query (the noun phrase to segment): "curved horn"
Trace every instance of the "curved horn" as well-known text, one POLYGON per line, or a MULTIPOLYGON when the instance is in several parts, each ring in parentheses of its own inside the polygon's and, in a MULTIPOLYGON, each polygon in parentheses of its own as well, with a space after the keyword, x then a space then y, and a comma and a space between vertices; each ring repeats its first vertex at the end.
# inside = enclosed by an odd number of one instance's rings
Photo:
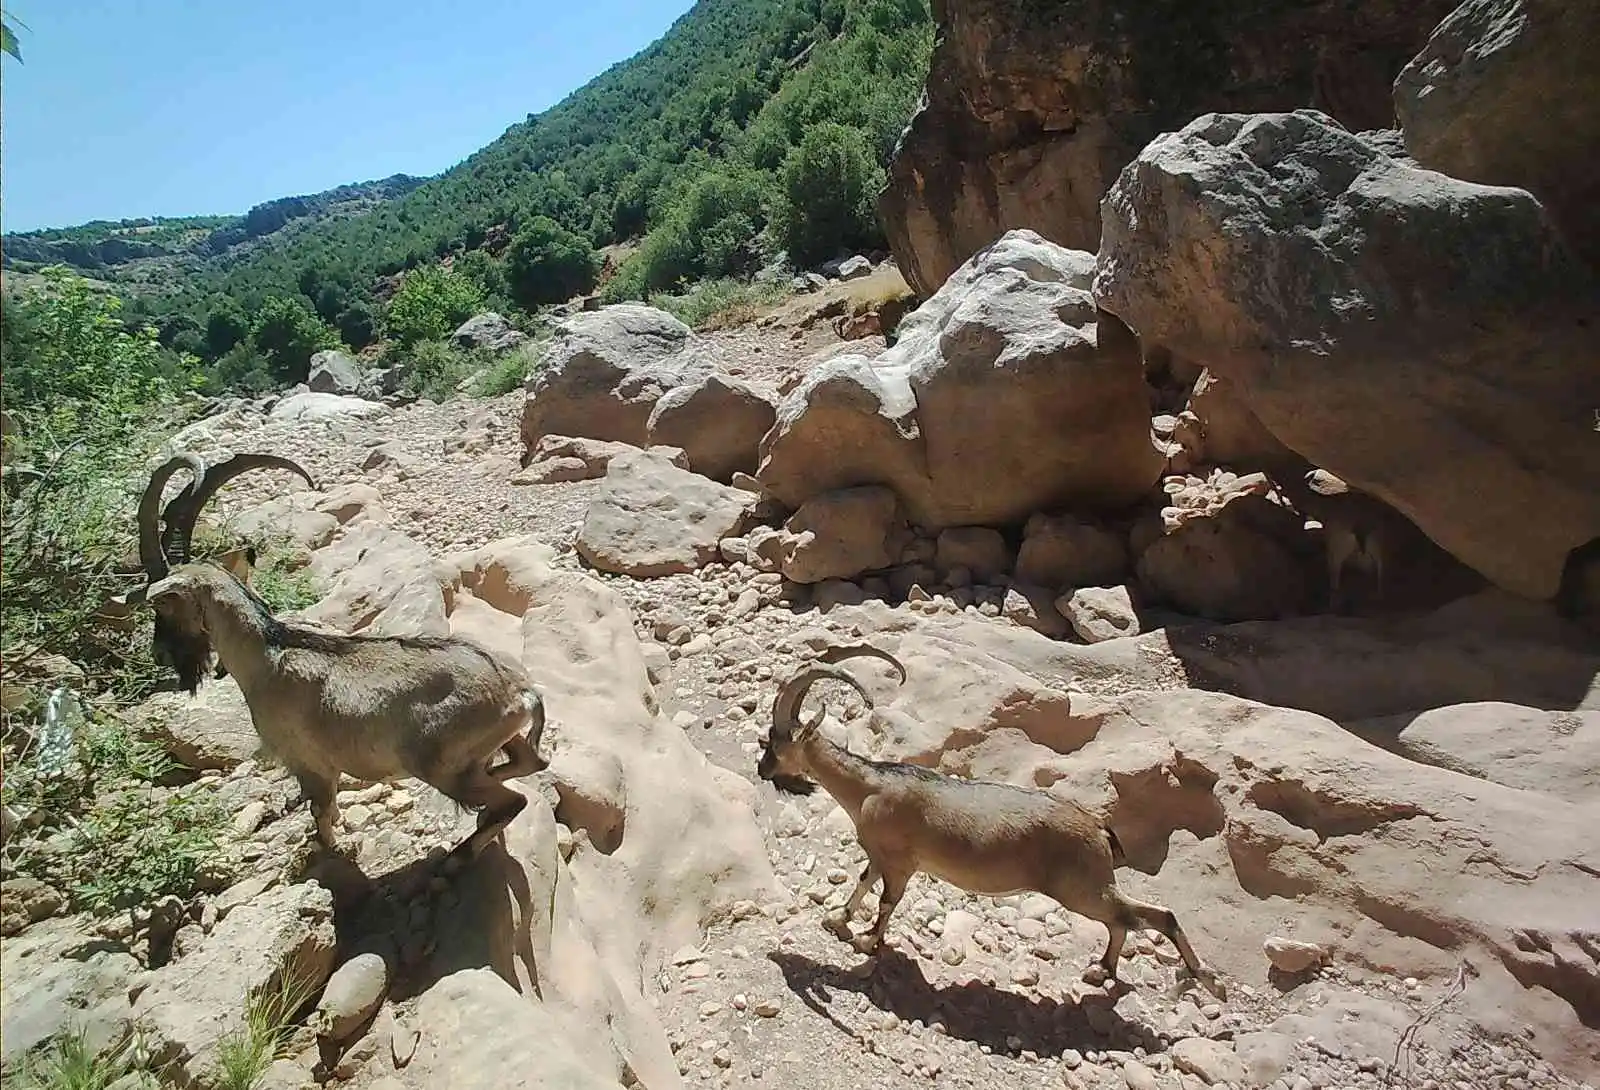
POLYGON ((271 468, 284 469, 297 474, 313 489, 317 488, 316 482, 304 468, 290 459, 270 454, 237 454, 226 460, 206 468, 202 476, 198 476, 189 489, 176 496, 164 512, 168 545, 177 563, 186 563, 189 558, 192 534, 199 514, 212 495, 230 480, 250 470, 271 468))
POLYGON ((835 666, 813 665, 802 669, 781 687, 774 700, 772 713, 773 731, 778 734, 792 734, 813 728, 821 722, 821 716, 808 723, 802 723, 797 713, 812 684, 819 680, 828 679, 847 684, 858 692, 870 708, 872 704, 871 697, 861 683, 842 669, 835 666))
POLYGON ((906 677, 905 667, 893 655, 864 643, 830 646, 822 651, 814 664, 804 667, 793 677, 781 686, 774 700, 772 715, 773 729, 778 732, 813 729, 822 722, 821 712, 811 722, 802 722, 799 717, 800 708, 812 684, 823 679, 835 680, 851 686, 861 695, 868 708, 874 707, 871 696, 855 678, 834 664, 855 657, 876 657, 894 666, 902 683, 906 677))
POLYGON ((902 663, 891 654, 876 647, 863 643, 845 645, 834 645, 824 649, 815 660, 822 663, 837 663, 853 657, 875 657, 892 665, 898 673, 899 682, 904 683, 907 677, 906 669, 902 663))
POLYGON ((137 517, 140 562, 145 569, 148 581, 153 582, 165 577, 170 569, 169 557, 163 549, 163 536, 157 524, 158 508, 162 492, 167 482, 178 469, 188 467, 193 475, 188 491, 192 491, 208 471, 204 461, 197 453, 186 452, 175 456, 153 471, 138 506, 137 517))

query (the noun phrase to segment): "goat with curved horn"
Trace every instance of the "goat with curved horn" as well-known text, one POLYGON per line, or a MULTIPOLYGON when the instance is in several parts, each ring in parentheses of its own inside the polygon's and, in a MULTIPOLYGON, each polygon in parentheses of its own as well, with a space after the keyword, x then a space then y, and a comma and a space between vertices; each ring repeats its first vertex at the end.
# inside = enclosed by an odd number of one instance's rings
POLYGON ((1130 928, 1158 929, 1173 943, 1188 972, 1221 999, 1227 990, 1216 970, 1197 957, 1175 915, 1164 906, 1135 899, 1118 889, 1114 871, 1127 860, 1115 833, 1093 813, 1072 799, 1039 788, 953 776, 911 762, 865 759, 821 735, 822 712, 803 722, 799 715, 804 696, 817 679, 841 680, 868 698, 861 684, 830 662, 865 654, 893 663, 905 681, 905 670, 893 656, 864 644, 829 649, 781 685, 773 705, 773 721, 756 768, 760 777, 784 792, 806 794, 819 783, 848 814, 868 861, 832 930, 862 953, 875 954, 911 878, 922 872, 972 893, 995 896, 1031 891, 1045 894, 1068 910, 1104 924, 1109 932, 1106 951, 1084 974, 1090 983, 1115 981, 1120 953, 1130 928), (875 922, 867 933, 855 936, 848 927, 866 895, 881 879, 882 885, 875 922))

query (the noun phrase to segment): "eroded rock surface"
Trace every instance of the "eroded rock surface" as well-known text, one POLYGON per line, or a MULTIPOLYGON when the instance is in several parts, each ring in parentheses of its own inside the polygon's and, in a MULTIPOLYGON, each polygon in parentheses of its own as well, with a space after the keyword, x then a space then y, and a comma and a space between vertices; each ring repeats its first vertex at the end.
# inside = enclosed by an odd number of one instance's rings
POLYGON ((1524 191, 1463 182, 1401 163, 1315 111, 1283 114, 1208 114, 1153 141, 1123 173, 1104 201, 1105 237, 1095 281, 1095 297, 1150 343, 1166 345, 1226 378, 1268 431, 1311 462, 1398 509, 1438 544, 1500 586, 1536 599, 1555 595, 1570 552, 1600 537, 1600 446, 1594 440, 1593 406, 1600 403, 1600 327, 1592 320, 1600 283, 1560 240, 1540 205, 1524 191))
POLYGON ((1315 106, 1354 130, 1390 127, 1393 76, 1423 45, 1434 25, 1452 9, 1450 1, 1364 3, 1358 12, 1331 0, 1303 0, 1260 7, 1161 0, 1132 9, 1106 5, 1031 6, 1007 0, 934 3, 939 32, 922 101, 898 147, 878 209, 900 268, 917 293, 927 298, 973 254, 1012 228, 1029 228, 1064 246, 1094 252, 1100 240, 1100 198, 1148 140, 1209 111, 1270 111, 1315 106))

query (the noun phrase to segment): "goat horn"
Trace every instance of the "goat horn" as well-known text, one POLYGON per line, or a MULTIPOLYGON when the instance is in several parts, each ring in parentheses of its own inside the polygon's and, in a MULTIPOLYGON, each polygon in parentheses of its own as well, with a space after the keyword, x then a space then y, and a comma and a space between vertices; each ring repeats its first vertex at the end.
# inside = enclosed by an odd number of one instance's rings
POLYGON ((891 654, 876 647, 863 643, 845 645, 832 645, 823 650, 817 657, 815 661, 822 663, 837 663, 853 657, 875 657, 892 665, 898 673, 899 682, 904 683, 908 675, 903 664, 891 654))
POLYGON ((202 456, 192 452, 186 452, 174 456, 152 472, 151 477, 138 506, 137 518, 140 561, 145 570, 148 582, 152 583, 166 576, 170 569, 170 560, 162 546, 162 535, 157 524, 158 509, 161 495, 166 483, 179 468, 189 467, 193 476, 189 490, 191 492, 208 471, 202 456))
POLYGON ((192 483, 190 488, 173 499, 164 513, 169 544, 174 546, 172 552, 178 563, 188 562, 192 536, 197 518, 204 506, 220 487, 235 477, 254 469, 276 468, 290 471, 303 478, 312 489, 317 489, 316 482, 304 468, 290 459, 270 454, 237 454, 227 460, 210 466, 192 483))
POLYGON ((855 689, 870 708, 872 704, 871 697, 861 683, 841 668, 827 665, 812 665, 802 669, 781 687, 774 700, 772 715, 774 732, 792 734, 803 732, 821 723, 821 716, 811 723, 803 723, 797 715, 810 688, 816 681, 827 679, 841 682, 855 689))

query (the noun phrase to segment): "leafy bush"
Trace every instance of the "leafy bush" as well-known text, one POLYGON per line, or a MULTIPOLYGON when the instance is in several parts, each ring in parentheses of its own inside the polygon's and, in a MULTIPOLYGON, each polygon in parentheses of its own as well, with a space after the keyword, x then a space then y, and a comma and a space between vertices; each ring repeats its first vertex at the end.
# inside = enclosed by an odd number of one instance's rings
POLYGON ((480 311, 484 294, 478 284, 458 273, 432 264, 410 270, 390 302, 384 323, 387 335, 402 347, 409 347, 421 342, 445 337, 464 321, 480 311))
POLYGON ((0 310, 4 328, 4 377, 8 410, 25 422, 24 431, 36 427, 98 444, 115 445, 142 421, 147 406, 198 387, 201 380, 198 360, 164 350, 153 328, 128 329, 118 314, 124 307, 120 298, 91 291, 88 281, 58 265, 42 271, 45 286, 29 291, 0 310))
POLYGON ((8 471, 12 474, 0 502, 0 598, 0 669, 12 676, 40 654, 59 654, 82 666, 93 680, 127 696, 147 690, 152 677, 144 625, 124 625, 100 612, 107 598, 135 586, 141 575, 127 560, 137 557, 131 485, 186 410, 177 397, 196 381, 192 361, 171 356, 156 345, 152 330, 127 331, 117 319, 118 300, 92 294, 83 279, 53 270, 46 289, 5 309, 8 471))
POLYGON ((468 377, 491 368, 496 362, 494 354, 485 349, 461 349, 443 340, 428 340, 417 344, 407 353, 403 386, 407 393, 437 401, 444 401, 455 395, 458 387, 468 377))
POLYGON ((132 786, 116 792, 107 803, 92 807, 73 829, 69 888, 75 906, 101 916, 147 907, 170 895, 186 900, 196 892, 202 866, 217 858, 227 817, 213 798, 183 791, 166 792, 149 786, 132 786))
POLYGON ((251 335, 253 346, 267 361, 274 379, 279 383, 289 385, 305 381, 309 375, 311 358, 317 351, 341 347, 338 337, 299 296, 275 296, 268 299, 255 314, 251 335))
POLYGON ((563 301, 592 288, 599 271, 599 258, 586 240, 545 216, 537 216, 513 238, 508 255, 506 278, 511 294, 522 305, 530 307, 563 301))
POLYGON ((799 265, 808 266, 827 260, 840 250, 877 248, 885 244, 873 205, 885 179, 882 168, 877 165, 867 138, 860 131, 832 122, 825 122, 808 129, 800 145, 788 154, 779 176, 780 195, 774 214, 775 238, 799 265))

